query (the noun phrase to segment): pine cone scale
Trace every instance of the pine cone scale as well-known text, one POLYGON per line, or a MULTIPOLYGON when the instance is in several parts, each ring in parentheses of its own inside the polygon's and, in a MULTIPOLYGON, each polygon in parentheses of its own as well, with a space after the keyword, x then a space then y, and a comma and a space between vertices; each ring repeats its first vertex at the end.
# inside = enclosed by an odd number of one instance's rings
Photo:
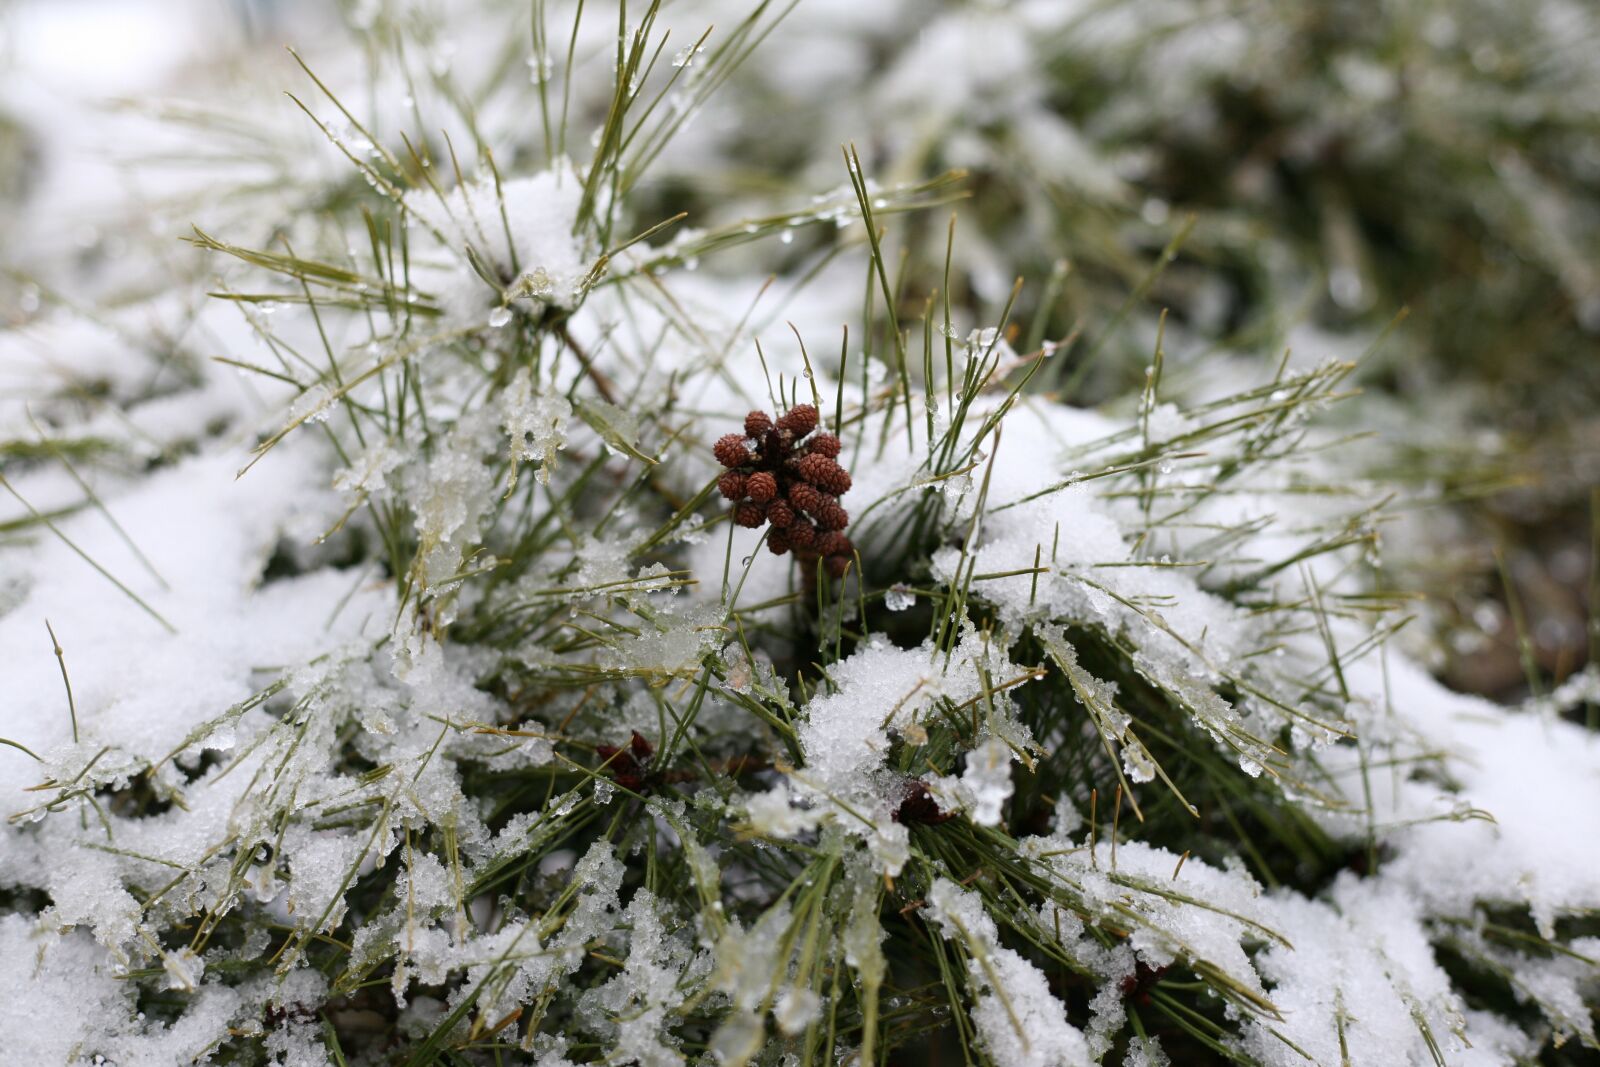
POLYGON ((808 584, 813 581, 819 560, 834 578, 843 578, 854 557, 854 545, 843 532, 850 520, 837 498, 852 487, 851 475, 836 461, 843 448, 838 437, 819 429, 820 415, 815 405, 799 404, 775 419, 764 411, 750 411, 743 421, 743 432, 721 436, 712 447, 715 458, 726 470, 717 481, 719 493, 732 504, 731 521, 752 530, 770 524, 767 546, 775 556, 793 551, 808 584))

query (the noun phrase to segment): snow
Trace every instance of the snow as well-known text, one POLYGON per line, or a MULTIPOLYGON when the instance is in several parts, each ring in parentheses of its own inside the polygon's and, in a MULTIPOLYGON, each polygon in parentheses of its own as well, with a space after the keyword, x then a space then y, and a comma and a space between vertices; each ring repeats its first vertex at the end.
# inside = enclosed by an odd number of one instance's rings
POLYGON ((439 266, 433 278, 425 278, 424 285, 440 284, 448 322, 460 326, 485 324, 498 328, 508 321, 503 312, 509 306, 536 315, 546 306, 569 309, 581 302, 596 255, 573 233, 583 193, 582 183, 571 169, 566 167, 498 183, 489 175, 440 195, 430 188, 408 193, 404 207, 438 243, 440 255, 455 261, 452 267, 439 266), (498 275, 501 292, 494 292, 470 263, 474 254, 498 275))
POLYGON ((1162 1047, 1158 1038, 1154 1037, 1136 1038, 1130 1040, 1127 1054, 1124 1060, 1124 1067, 1170 1067, 1171 1062, 1162 1047))
POLYGON ((806 783, 817 792, 847 794, 882 763, 888 747, 890 729, 912 727, 939 700, 959 707, 978 697, 985 690, 984 672, 998 682, 1017 672, 979 632, 968 631, 948 658, 927 642, 914 650, 899 649, 882 637, 869 637, 864 647, 831 670, 833 692, 819 697, 806 707, 807 715, 799 736, 806 755, 806 783))
MULTIPOLYGON (((1285 1019, 1275 1028, 1317 1062, 1337 1062, 1344 1055, 1352 1062, 1431 1063, 1424 1026, 1451 1063, 1502 1063, 1528 1053, 1527 1039, 1505 1034, 1492 1024, 1480 1030, 1473 1014, 1466 1012, 1428 943, 1416 904, 1399 887, 1364 884, 1349 878, 1335 885, 1330 904, 1276 896, 1267 911, 1295 949, 1272 946, 1258 960, 1263 974, 1273 982, 1273 997, 1285 1019)), ((1305 1062, 1262 1022, 1247 1031, 1247 1048, 1269 1064, 1305 1062)))
MULTIPOLYGON (((908 854, 906 828, 893 820, 900 796, 894 775, 883 767, 893 733, 914 733, 936 703, 960 709, 980 699, 988 688, 1011 679, 1018 671, 984 635, 969 629, 947 656, 928 642, 915 649, 899 649, 880 636, 869 637, 863 648, 831 668, 832 692, 815 698, 808 706, 798 737, 806 758, 804 769, 793 774, 793 784, 819 808, 826 808, 846 831, 865 837, 881 869, 892 876, 900 871, 908 854)), ((975 762, 976 772, 959 786, 981 812, 991 810, 1010 786, 996 779, 1002 765, 996 749, 990 746, 975 762)), ((769 829, 781 821, 773 816, 777 800, 767 800, 760 809, 769 829)), ((804 822, 792 813, 784 821, 797 830, 804 822)), ((1008 761, 1010 749, 1000 744, 1008 761)), ((994 698, 1003 707, 1004 696, 994 698)))
POLYGON ((637 892, 626 910, 625 921, 630 929, 628 959, 622 972, 591 994, 591 1011, 599 1018, 617 1019, 615 1026, 601 1024, 602 1032, 615 1032, 610 1045, 621 1063, 636 1063, 641 1067, 677 1067, 687 1061, 666 1031, 671 1022, 670 1013, 677 1003, 676 988, 694 953, 681 939, 670 938, 666 933, 655 897, 646 889, 637 892))
POLYGON ((540 463, 538 476, 542 484, 548 484, 550 475, 549 466, 566 441, 565 424, 572 414, 571 404, 562 396, 535 390, 530 369, 524 367, 517 374, 502 398, 504 426, 510 438, 513 459, 540 463))
POLYGON ((967 757, 967 764, 959 779, 954 776, 937 776, 929 782, 931 792, 941 800, 941 810, 967 812, 975 824, 993 826, 999 823, 1004 805, 1012 794, 1011 769, 1013 754, 1011 747, 1001 738, 991 737, 972 748, 967 757))
POLYGON ((1000 1067, 1077 1067, 1091 1062, 1084 1035, 1067 1021, 1063 1005, 1052 995, 1046 975, 1000 941, 997 928, 973 892, 962 890, 946 879, 938 880, 928 894, 929 913, 946 938, 963 943, 969 958, 966 966, 980 993, 972 1015, 983 1047, 1000 1067))

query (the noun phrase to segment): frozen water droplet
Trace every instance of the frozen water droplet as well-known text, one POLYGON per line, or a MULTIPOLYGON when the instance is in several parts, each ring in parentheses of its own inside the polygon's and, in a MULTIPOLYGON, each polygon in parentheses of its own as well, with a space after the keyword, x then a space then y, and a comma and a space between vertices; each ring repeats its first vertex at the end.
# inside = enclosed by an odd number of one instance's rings
POLYGON ((780 242, 786 245, 793 243, 794 237, 792 230, 785 229, 780 236, 780 242))
POLYGON ((510 321, 511 315, 509 308, 503 306, 494 308, 490 313, 488 319, 488 325, 492 328, 498 329, 504 326, 510 321))
POLYGON ((915 603, 916 597, 904 584, 896 584, 884 594, 884 605, 888 610, 897 612, 908 609, 915 603))
POLYGON ((1330 295, 1336 304, 1343 308, 1357 308, 1363 303, 1364 289, 1360 276, 1353 269, 1341 267, 1333 271, 1330 277, 1329 286, 1330 295))
POLYGON ((543 267, 537 267, 529 271, 525 271, 519 278, 516 285, 516 289, 526 294, 542 300, 548 299, 555 293, 556 287, 555 281, 543 267))
POLYGON ((1170 475, 1174 469, 1174 465, 1172 461, 1168 459, 1162 459, 1159 463, 1157 468, 1160 474, 1165 475, 1170 475))
POLYGON ((972 478, 964 473, 944 479, 939 483, 941 491, 947 500, 955 501, 971 490, 973 486, 972 478))

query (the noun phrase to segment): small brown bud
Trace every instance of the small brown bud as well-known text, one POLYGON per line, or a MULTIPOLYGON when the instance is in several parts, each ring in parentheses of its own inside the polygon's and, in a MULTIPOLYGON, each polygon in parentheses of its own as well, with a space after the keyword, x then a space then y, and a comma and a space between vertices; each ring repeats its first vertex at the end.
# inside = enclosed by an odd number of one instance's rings
POLYGON ((788 492, 789 501, 798 509, 812 515, 822 505, 824 498, 822 493, 814 487, 804 482, 796 482, 791 485, 788 492))
POLYGON ((736 524, 749 528, 759 528, 765 520, 765 507, 752 501, 746 500, 736 505, 733 512, 733 517, 736 524))
POLYGON ((817 537, 815 529, 810 523, 803 521, 797 521, 787 528, 788 541, 795 549, 812 549, 816 543, 817 537))
POLYGON ((852 483, 850 477, 833 459, 817 454, 808 454, 797 461, 796 468, 803 478, 819 488, 834 495, 841 495, 849 490, 852 483))
POLYGON ((937 802, 923 782, 916 779, 909 779, 902 788, 902 799, 892 817, 895 822, 905 824, 937 825, 953 818, 953 813, 943 812, 939 809, 937 802))
POLYGON ((830 498, 825 498, 824 502, 814 514, 818 528, 825 531, 835 531, 842 530, 848 526, 849 520, 848 512, 834 500, 830 498))
POLYGON ((849 537, 838 531, 830 531, 820 537, 817 543, 817 550, 828 556, 851 556, 853 552, 853 544, 849 537))
POLYGON ((773 428, 773 420, 768 414, 762 411, 752 411, 745 417, 744 428, 747 436, 761 442, 765 434, 773 428))
POLYGON ((718 480, 718 490, 726 500, 735 501, 740 499, 746 494, 746 476, 737 471, 730 470, 723 473, 718 480))
POLYGON ((781 528, 774 528, 768 533, 767 546, 772 554, 781 556, 789 550, 790 546, 786 531, 781 528))
POLYGON ((747 492, 751 499, 759 503, 766 503, 774 499, 777 494, 777 481, 771 472, 759 471, 748 476, 745 487, 747 492))
POLYGON ((767 510, 767 521, 776 528, 785 528, 791 525, 796 521, 797 515, 792 505, 780 499, 769 504, 767 510))
POLYGON ((735 468, 751 463, 753 457, 745 444, 745 438, 739 434, 728 434, 718 439, 713 450, 716 458, 724 467, 735 468))
POLYGON ((603 761, 603 768, 619 786, 637 792, 645 786, 645 771, 637 754, 642 751, 645 761, 653 754, 653 747, 635 732, 634 737, 644 744, 642 750, 630 743, 631 751, 615 745, 601 744, 595 746, 596 755, 603 761))
POLYGON ((849 557, 839 556, 828 556, 825 564, 830 575, 836 579, 842 579, 848 571, 851 561, 849 557))
POLYGON ((642 763, 652 758, 654 753, 654 747, 645 737, 633 730, 629 745, 630 750, 635 759, 642 763))
POLYGON ((818 423, 819 416, 815 405, 801 404, 795 406, 778 420, 778 428, 790 431, 798 438, 810 433, 818 423))
POLYGON ((812 454, 820 455, 835 460, 840 453, 842 445, 838 437, 825 432, 821 432, 812 437, 807 443, 808 451, 812 454))

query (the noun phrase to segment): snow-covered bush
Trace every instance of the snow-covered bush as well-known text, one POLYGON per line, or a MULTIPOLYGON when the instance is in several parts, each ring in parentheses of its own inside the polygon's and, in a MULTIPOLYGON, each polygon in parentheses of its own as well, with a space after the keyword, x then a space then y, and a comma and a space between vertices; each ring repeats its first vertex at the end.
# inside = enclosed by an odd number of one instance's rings
MULTIPOLYGON (((1174 396, 1159 325, 1140 389, 1103 412, 1065 404, 1055 390, 1095 361, 1031 294, 1050 276, 1009 287, 1008 229, 972 235, 1008 281, 991 291, 949 279, 970 238, 942 209, 966 190, 958 174, 876 174, 855 149, 816 148, 815 188, 786 205, 728 192, 718 220, 676 219, 672 202, 713 199, 684 157, 711 90, 783 46, 785 3, 566 10, 524 5, 481 4, 445 23, 397 5, 358 3, 354 43, 307 53, 293 99, 316 147, 275 114, 217 109, 164 128, 169 156, 215 161, 217 137, 252 147, 197 184, 187 260, 143 200, 122 203, 119 255, 36 267, 82 290, 30 289, 0 341, 0 471, 14 509, 0 519, 0 791, 0 1047, 17 1063, 543 1064, 1106 1063, 1512 1064, 1595 1047, 1600 788, 1594 738, 1562 714, 1597 693, 1593 673, 1520 708, 1448 692, 1400 646, 1409 604, 1376 570, 1391 487, 1355 477, 1323 412, 1357 406, 1345 360, 1285 361, 1174 396), (771 512, 731 522, 715 441, 749 433, 748 412, 816 408, 839 466, 801 480, 843 496, 850 546, 796 563, 771 512)), ((1035 89, 985 68, 945 86, 947 147, 990 118, 1042 108, 1035 89)), ((872 21, 866 5, 800 4, 795 33, 872 21)), ((782 119, 754 100, 742 114, 744 143, 782 119)), ((959 51, 967 31, 944 25, 921 46, 959 51)), ((890 75, 881 106, 927 86, 890 75)))

